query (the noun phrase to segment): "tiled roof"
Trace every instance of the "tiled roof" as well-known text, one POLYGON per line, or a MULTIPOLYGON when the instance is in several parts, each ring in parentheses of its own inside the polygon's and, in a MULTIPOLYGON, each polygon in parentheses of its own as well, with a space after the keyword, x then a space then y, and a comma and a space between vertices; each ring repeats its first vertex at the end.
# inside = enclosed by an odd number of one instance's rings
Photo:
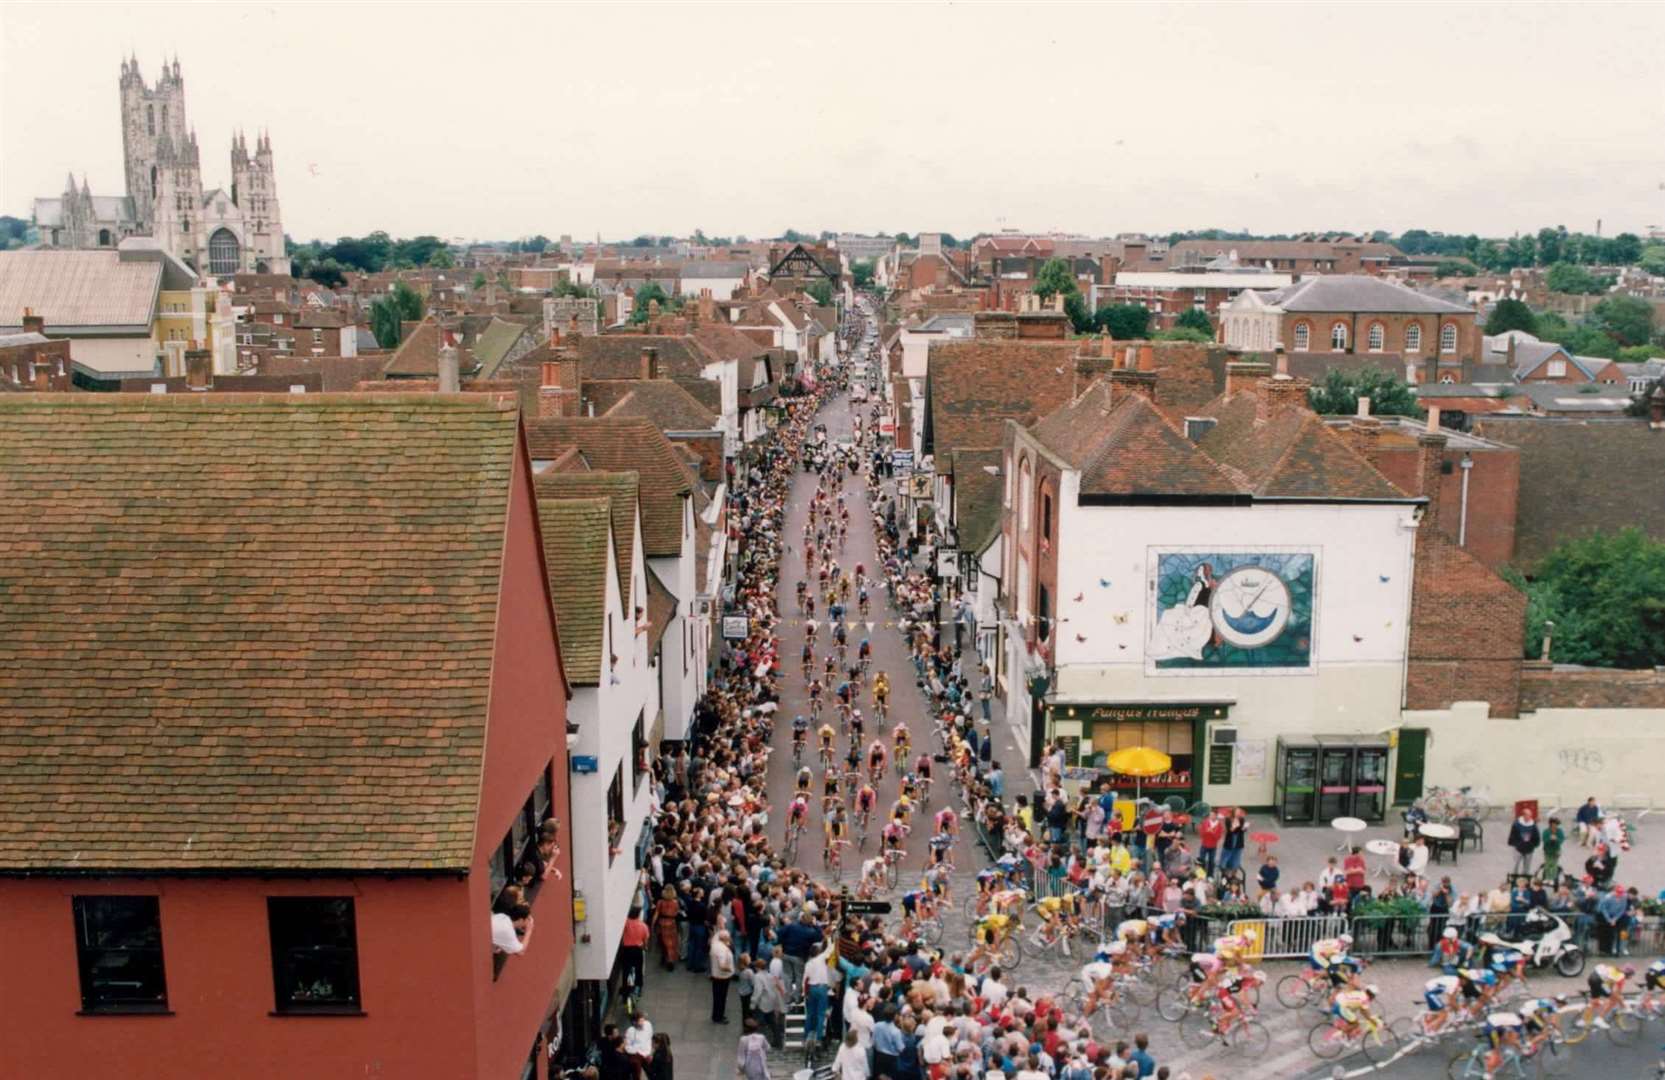
POLYGON ((1100 379, 1076 400, 1052 413, 1031 429, 1037 440, 1067 461, 1081 473, 1080 488, 1081 495, 1133 496, 1156 495, 1203 497, 1232 496, 1242 494, 1238 485, 1167 419, 1147 397, 1124 390, 1117 390, 1109 379, 1100 379))
POLYGON ((1385 279, 1366 275, 1320 275, 1307 278, 1283 289, 1267 293, 1265 299, 1288 312, 1451 313, 1456 314, 1473 314, 1472 308, 1437 298, 1385 279))
MULTIPOLYGON (((383 371, 387 376, 410 377, 438 377, 438 357, 442 333, 451 334, 455 341, 456 334, 442 329, 430 317, 411 328, 407 322, 408 331, 390 359, 385 361, 383 371)), ((475 371, 476 364, 465 345, 457 343, 460 373, 475 371)))
POLYGON ((377 380, 386 361, 386 356, 322 357, 296 356, 266 356, 258 361, 258 371, 263 374, 280 375, 306 374, 316 372, 322 374, 322 390, 327 393, 353 391, 361 382, 377 380))
POLYGON ((26 307, 44 318, 48 331, 90 326, 149 326, 163 279, 163 264, 160 260, 120 258, 117 251, 19 250, 0 252, 0 326, 17 326, 26 307))
POLYGON ((1078 342, 998 340, 932 344, 929 351, 927 387, 927 428, 933 453, 941 456, 962 448, 990 448, 1001 444, 1005 419, 1027 426, 1069 401, 1075 382, 1075 358, 1078 342))
POLYGON ((1002 505, 1002 478, 999 470, 1004 456, 1001 449, 958 449, 951 456, 956 525, 961 550, 980 554, 999 535, 1002 505))
POLYGON ((1241 392, 1223 400, 1211 413, 1219 423, 1199 439, 1197 445, 1231 474, 1246 489, 1261 498, 1366 499, 1409 499, 1316 414, 1300 406, 1283 408, 1264 419, 1257 418, 1257 401, 1254 392, 1241 392))
POLYGON ((649 346, 658 349, 659 370, 662 375, 690 378, 699 378, 704 366, 712 361, 699 348, 694 339, 686 336, 635 334, 606 334, 579 338, 577 345, 582 377, 586 379, 640 378, 642 370, 642 351, 649 346))
POLYGON ((644 551, 650 557, 677 557, 681 552, 684 506, 682 500, 696 489, 697 478, 662 432, 648 420, 619 418, 539 418, 526 421, 528 445, 533 459, 552 459, 567 447, 576 447, 588 468, 611 472, 636 471, 639 475, 644 551))
POLYGON ((472 351, 475 361, 479 366, 481 377, 493 378, 508 352, 528 333, 540 332, 522 323, 497 318, 493 318, 472 343, 472 351))
POLYGON ((611 522, 617 556, 617 573, 621 603, 628 603, 632 593, 630 584, 635 548, 635 538, 640 496, 640 478, 635 471, 609 472, 590 470, 586 471, 551 471, 539 474, 536 479, 538 495, 559 498, 588 498, 605 497, 610 500, 611 522))
POLYGON ((1665 432, 1650 430, 1646 419, 1571 419, 1485 416, 1474 421, 1475 434, 1519 449, 1519 458, 1515 563, 1529 568, 1564 541, 1583 534, 1637 526, 1655 540, 1665 540, 1665 432))
POLYGON ((719 424, 719 418, 673 380, 629 380, 622 396, 604 412, 605 416, 649 419, 663 431, 700 431, 712 429, 719 424))
POLYGON ((742 333, 725 324, 706 322, 697 327, 692 335, 699 346, 712 356, 720 360, 743 360, 766 353, 766 348, 742 333))
POLYGON ((677 600, 654 571, 650 567, 647 571, 647 615, 650 627, 649 651, 658 645, 676 613, 677 600))
POLYGON ((559 498, 545 493, 550 474, 537 476, 538 510, 551 598, 560 630, 561 660, 572 685, 592 686, 600 684, 605 649, 606 595, 610 501, 606 498, 559 498))
POLYGON ((518 413, 481 397, 137 395, 16 395, 0 404, 0 539, 14 556, 0 568, 0 633, 10 660, 0 678, 0 867, 17 870, 367 869, 391 871, 459 870, 471 865, 518 413))

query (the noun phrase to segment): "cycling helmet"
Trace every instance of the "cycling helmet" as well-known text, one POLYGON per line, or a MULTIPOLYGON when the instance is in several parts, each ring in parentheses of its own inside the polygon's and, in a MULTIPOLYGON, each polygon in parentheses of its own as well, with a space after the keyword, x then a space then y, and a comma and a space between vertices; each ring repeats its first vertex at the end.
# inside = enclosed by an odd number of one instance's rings
POLYGON ((1459 935, 1457 929, 1453 927, 1447 927, 1443 932, 1443 937, 1450 940, 1454 940, 1458 938, 1459 935))
POLYGON ((1626 976, 1630 976, 1636 974, 1636 968, 1630 964, 1625 964, 1621 970, 1626 976))
POLYGON ((1370 984, 1365 987, 1365 992, 1373 998, 1379 996, 1379 987, 1375 984, 1370 984))
POLYGON ((1337 940, 1344 945, 1352 945, 1354 938, 1348 933, 1342 933, 1337 940))
POLYGON ((1118 939, 1107 946, 1108 952, 1113 956, 1120 955, 1126 951, 1127 945, 1124 940, 1118 939))
POLYGON ((1556 994, 1553 999, 1554 1003, 1558 1006, 1564 1006, 1568 1004, 1570 999, 1567 994, 1556 994))

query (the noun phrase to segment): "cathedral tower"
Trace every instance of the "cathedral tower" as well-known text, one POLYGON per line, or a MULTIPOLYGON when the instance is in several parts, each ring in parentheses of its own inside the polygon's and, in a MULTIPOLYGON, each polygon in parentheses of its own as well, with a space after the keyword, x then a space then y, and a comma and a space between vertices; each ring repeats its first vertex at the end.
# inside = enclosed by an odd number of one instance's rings
POLYGON ((188 142, 183 81, 178 61, 164 62, 161 75, 153 88, 146 84, 135 57, 122 63, 120 83, 124 158, 127 194, 133 201, 134 215, 141 229, 150 230, 155 219, 156 199, 163 180, 160 174, 159 147, 166 140, 177 150, 188 142))

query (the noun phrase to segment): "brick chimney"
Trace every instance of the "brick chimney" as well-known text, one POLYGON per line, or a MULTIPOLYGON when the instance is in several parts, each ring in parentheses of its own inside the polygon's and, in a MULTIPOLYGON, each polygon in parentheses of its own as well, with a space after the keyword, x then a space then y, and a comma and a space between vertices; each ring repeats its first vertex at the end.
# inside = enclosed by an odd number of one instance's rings
POLYGON ((1356 416, 1340 432, 1355 451, 1373 464, 1377 463, 1378 441, 1381 431, 1381 422, 1371 415, 1371 403, 1369 397, 1361 396, 1358 400, 1356 416))
POLYGON ((1440 429, 1440 412, 1438 406, 1430 406, 1427 411, 1427 427, 1417 437, 1418 455, 1418 486, 1416 494, 1427 497, 1428 501, 1422 523, 1423 528, 1431 529, 1438 525, 1438 496, 1444 450, 1448 439, 1440 429))
POLYGON ((1657 382, 1655 388, 1649 398, 1649 423, 1650 429, 1658 431, 1665 430, 1665 381, 1657 382))
POLYGON ((562 358, 557 360, 543 362, 541 370, 538 415, 542 417, 577 417, 580 412, 580 389, 579 362, 575 359, 562 358))
POLYGON ((44 335, 44 317, 34 314, 31 308, 25 308, 22 319, 22 332, 27 333, 35 333, 44 335))
POLYGON ((639 378, 643 380, 656 380, 659 376, 659 363, 657 347, 649 346, 641 350, 639 378))
MULTIPOLYGON (((437 388, 439 393, 456 393, 460 391, 460 360, 458 350, 455 344, 448 340, 442 340, 437 359, 437 388)), ((442 335, 447 332, 441 330, 442 335)))
POLYGON ((193 340, 184 354, 186 386, 189 391, 205 391, 211 389, 213 381, 212 366, 212 354, 210 350, 202 347, 200 342, 193 340))
POLYGON ((1257 399, 1257 419, 1266 420, 1287 408, 1310 409, 1310 380, 1293 378, 1288 372, 1287 354, 1280 348, 1276 355, 1276 369, 1271 378, 1259 379, 1256 385, 1257 399))
POLYGON ((1241 392, 1254 390, 1259 381, 1272 375, 1272 366, 1262 361, 1228 361, 1225 366, 1226 372, 1226 386, 1225 391, 1228 396, 1241 392))
POLYGON ((700 321, 704 323, 714 322, 716 318, 716 313, 714 296, 710 288, 701 288, 696 307, 700 321))

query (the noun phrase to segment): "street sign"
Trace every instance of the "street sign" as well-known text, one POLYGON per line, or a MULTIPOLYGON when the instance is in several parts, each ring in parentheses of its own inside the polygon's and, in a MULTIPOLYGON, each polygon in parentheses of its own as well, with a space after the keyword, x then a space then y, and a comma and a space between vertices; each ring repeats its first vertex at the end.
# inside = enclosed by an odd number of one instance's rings
POLYGON ((958 550, 944 547, 937 550, 937 573, 939 578, 958 578, 959 572, 958 550))
POLYGON ((914 458, 912 449, 893 449, 891 453, 891 461, 893 469, 912 469, 914 458))
POLYGON ((744 640, 749 634, 749 619, 745 616, 734 616, 724 615, 722 622, 722 634, 725 639, 732 640, 744 640))
POLYGON ((853 915, 883 915, 890 914, 892 909, 891 903, 887 901, 866 901, 850 900, 844 902, 845 913, 853 915))
POLYGON ((912 473, 910 477, 910 489, 909 493, 915 500, 928 500, 932 498, 933 490, 933 473, 921 471, 912 473))
POLYGON ((882 416, 879 422, 879 432, 881 436, 894 436, 896 429, 895 420, 888 416, 882 416))
POLYGON ((573 755, 570 760, 572 771, 579 773, 595 773, 598 768, 598 758, 594 755, 573 755))

